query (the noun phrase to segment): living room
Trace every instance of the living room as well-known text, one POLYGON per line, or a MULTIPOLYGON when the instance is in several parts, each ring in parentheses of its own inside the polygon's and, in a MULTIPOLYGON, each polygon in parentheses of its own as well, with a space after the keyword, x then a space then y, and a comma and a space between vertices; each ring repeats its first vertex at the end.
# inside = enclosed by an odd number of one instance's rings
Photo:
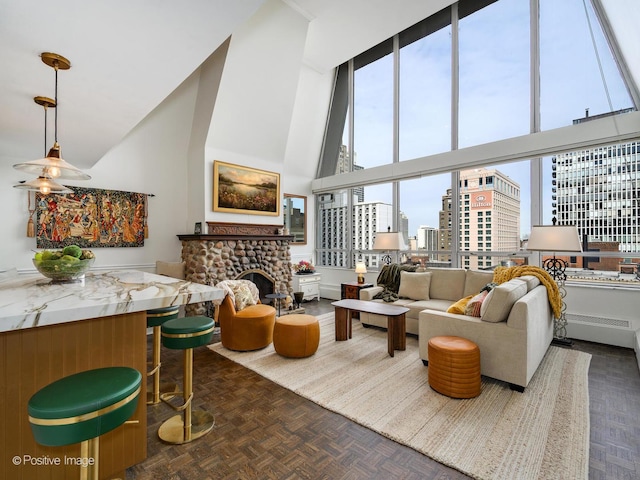
MULTIPOLYGON (((64 2, 29 15, 24 7, 3 5, 14 26, 4 44, 10 59, 25 67, 11 69, 13 83, 2 88, 26 114, 16 114, 16 120, 28 116, 29 129, 14 136, 1 153, 0 171, 7 182, 0 195, 5 208, 5 239, 0 257, 0 268, 17 268, 21 274, 35 273, 32 261, 35 239, 24 236, 30 209, 25 192, 10 187, 31 178, 11 166, 42 156, 42 111, 31 103, 33 95, 52 94, 52 75, 37 56, 44 51, 56 51, 72 60, 72 69, 60 73, 60 141, 65 159, 92 175, 88 182, 70 182, 76 186, 148 193, 148 236, 142 248, 99 248, 93 269, 103 272, 122 268, 154 272, 156 260, 180 261, 181 243, 176 235, 192 233, 198 222, 281 223, 281 217, 213 212, 214 160, 279 173, 281 192, 307 197, 307 244, 291 246, 292 261, 309 260, 316 262, 316 194, 358 183, 355 171, 339 178, 316 179, 335 77, 335 68, 369 48, 442 9, 451 2, 408 2, 400 9, 393 5, 365 5, 361 2, 254 1, 235 8, 221 1, 186 14, 184 26, 173 13, 147 6, 159 18, 147 18, 144 12, 110 8, 110 13, 85 7, 75 12, 64 2), (103 35, 88 35, 87 25, 106 28, 129 16, 132 25, 103 35), (67 28, 55 29, 60 38, 42 38, 42 27, 50 15, 67 28), (134 86, 110 90, 100 81, 113 77, 134 86), (92 104, 91 92, 109 100, 116 109, 101 105, 102 97, 92 104), (76 144, 90 144, 81 156, 75 153, 76 144), (202 39, 207 39, 198 51, 188 43, 202 39), (120 67, 119 56, 127 60, 128 71, 120 67), (150 29, 143 42, 138 28, 150 29), (162 77, 161 88, 152 88, 155 79, 162 77), (147 83, 152 94, 138 94, 147 83), (90 58, 92 76, 84 72, 90 58), (145 54, 154 60, 146 68, 145 54), (82 122, 92 127, 89 133, 82 128, 82 122), (32 38, 25 40, 28 25, 32 38), (198 15, 207 21, 196 22, 198 15)), ((608 318, 614 304, 615 320, 630 321, 630 327, 612 334, 611 344, 633 349, 634 332, 638 330, 636 293, 607 287, 595 289, 573 287, 566 298, 570 314, 608 318)), ((536 135, 540 142, 527 150, 522 146, 508 152, 514 157, 523 158, 559 151, 566 145, 601 144, 616 135, 639 135, 638 111, 626 119, 603 119, 585 128, 548 132, 536 135)), ((637 8, 617 8, 602 1, 616 32, 623 52, 632 52, 637 8)), ((356 279, 352 268, 315 265, 322 276, 320 288, 322 298, 340 299, 340 283, 356 279)), ((488 151, 479 147, 445 160, 447 171, 473 156, 487 164, 510 148, 508 138, 488 151)), ((363 174, 371 185, 389 177, 390 165, 363 174)), ((585 340, 598 341, 602 326, 576 326, 585 340)), ((639 69, 633 56, 625 56, 637 86, 639 69)), ((372 269, 366 274, 368 282, 375 282, 377 271, 372 269)), ((421 166, 410 174, 421 174, 421 166)), ((4 118, 10 123, 13 113, 4 118)))

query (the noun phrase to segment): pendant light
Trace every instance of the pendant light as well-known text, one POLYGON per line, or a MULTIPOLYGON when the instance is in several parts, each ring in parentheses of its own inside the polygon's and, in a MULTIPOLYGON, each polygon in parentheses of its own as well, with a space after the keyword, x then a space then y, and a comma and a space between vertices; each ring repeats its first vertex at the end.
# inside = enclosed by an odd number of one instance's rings
MULTIPOLYGON (((61 151, 57 136, 58 126, 57 118, 58 116, 58 108, 56 108, 55 118, 55 135, 54 144, 45 158, 17 164, 13 167, 19 170, 42 175, 49 178, 60 178, 76 180, 87 180, 91 178, 90 176, 67 162, 61 157, 61 151)), ((70 62, 64 57, 55 53, 45 52, 41 54, 42 62, 53 68, 55 72, 55 97, 54 102, 56 107, 58 106, 58 70, 68 70, 71 66, 70 62)))
MULTIPOLYGON (((36 173, 40 173, 39 177, 29 182, 21 182, 13 188, 23 189, 29 191, 36 191, 44 194, 55 193, 61 194, 66 193, 73 193, 73 191, 66 187, 57 183, 50 178, 46 167, 40 166, 36 173)), ((48 108, 56 108, 56 101, 47 97, 38 96, 34 98, 34 102, 43 107, 45 112, 44 133, 44 148, 46 153, 47 143, 47 114, 48 108)), ((31 205, 29 205, 30 217, 28 221, 32 222, 33 211, 31 209, 31 205)), ((29 204, 31 199, 29 193, 29 204)), ((28 237, 30 231, 28 226, 28 237)))

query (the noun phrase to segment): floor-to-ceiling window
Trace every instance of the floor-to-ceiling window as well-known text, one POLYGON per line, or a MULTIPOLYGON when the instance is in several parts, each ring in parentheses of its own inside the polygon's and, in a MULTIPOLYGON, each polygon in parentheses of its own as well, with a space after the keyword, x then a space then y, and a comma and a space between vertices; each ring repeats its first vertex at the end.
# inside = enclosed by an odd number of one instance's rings
MULTIPOLYGON (((346 219, 340 235, 329 235, 319 222, 318 259, 331 258, 329 265, 351 268, 355 261, 364 260, 374 268, 380 261, 370 249, 376 233, 392 228, 404 233, 414 261, 442 262, 473 268, 491 268, 504 261, 527 262, 527 254, 521 250, 533 224, 549 224, 552 215, 567 223, 574 217, 559 214, 558 156, 568 154, 558 147, 556 156, 547 154, 549 148, 539 147, 540 157, 530 145, 529 135, 576 124, 588 107, 591 115, 620 115, 636 109, 591 6, 587 0, 530 0, 459 1, 340 66, 329 124, 339 124, 340 136, 328 139, 319 170, 319 178, 362 170, 363 184, 334 192, 341 204, 318 202, 320 217, 330 208, 342 208, 346 219), (334 247, 321 239, 343 238, 348 252, 323 255, 334 247)), ((626 225, 612 218, 610 232, 621 232, 621 243, 629 243, 637 231, 637 210, 634 197, 625 193, 602 204, 630 218, 626 225)), ((635 170, 623 165, 607 178, 635 180, 635 170)), ((585 188, 593 195, 582 203, 594 207, 594 187, 585 188)), ((557 144, 551 136, 543 137, 542 143, 557 144)), ((623 149, 631 159, 632 147, 623 149)), ((578 143, 589 143, 578 134, 578 143)))

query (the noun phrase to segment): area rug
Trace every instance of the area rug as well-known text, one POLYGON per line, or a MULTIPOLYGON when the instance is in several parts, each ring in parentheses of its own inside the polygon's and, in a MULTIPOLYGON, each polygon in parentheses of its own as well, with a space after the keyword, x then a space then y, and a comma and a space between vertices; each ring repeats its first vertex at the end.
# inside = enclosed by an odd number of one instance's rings
POLYGON ((427 368, 420 362, 417 338, 407 336, 407 349, 390 357, 387 352, 386 332, 373 328, 363 328, 359 322, 353 321, 353 338, 347 341, 335 342, 333 314, 318 316, 321 327, 320 345, 316 354, 305 359, 290 359, 279 356, 271 346, 255 352, 233 352, 216 343, 209 348, 298 394, 322 406, 477 479, 584 479, 588 478, 589 436, 588 372, 591 354, 551 346, 524 393, 512 392, 504 382, 482 377, 482 394, 474 399, 451 399, 432 390, 428 385, 427 368))

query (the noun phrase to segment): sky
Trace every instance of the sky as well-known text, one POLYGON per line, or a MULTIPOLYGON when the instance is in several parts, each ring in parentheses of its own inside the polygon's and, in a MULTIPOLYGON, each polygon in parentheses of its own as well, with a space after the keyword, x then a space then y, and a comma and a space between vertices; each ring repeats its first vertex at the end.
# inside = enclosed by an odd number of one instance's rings
MULTIPOLYGON (((460 71, 459 148, 486 143, 529 133, 529 2, 525 0, 501 0, 460 21, 460 71)), ((593 115, 633 106, 588 0, 540 0, 541 40, 541 130, 570 125, 574 119, 584 117, 586 108, 593 115), (597 48, 594 49, 585 7, 588 12, 597 48), (602 63, 603 81, 597 57, 602 63)), ((400 56, 400 160, 408 160, 451 150, 450 108, 449 104, 451 92, 450 26, 402 49, 400 56)), ((392 59, 390 55, 355 72, 354 145, 357 165, 369 167, 390 163, 392 156, 392 59)), ((422 179, 401 182, 401 210, 409 219, 409 236, 415 236, 419 225, 437 226, 441 200, 450 182, 450 173, 422 179)), ((513 179, 521 187, 521 234, 526 235, 530 231, 529 162, 493 166, 513 179)), ((545 158, 544 224, 551 224, 551 160, 545 158)), ((391 203, 391 185, 365 187, 365 201, 380 201, 391 203)))

